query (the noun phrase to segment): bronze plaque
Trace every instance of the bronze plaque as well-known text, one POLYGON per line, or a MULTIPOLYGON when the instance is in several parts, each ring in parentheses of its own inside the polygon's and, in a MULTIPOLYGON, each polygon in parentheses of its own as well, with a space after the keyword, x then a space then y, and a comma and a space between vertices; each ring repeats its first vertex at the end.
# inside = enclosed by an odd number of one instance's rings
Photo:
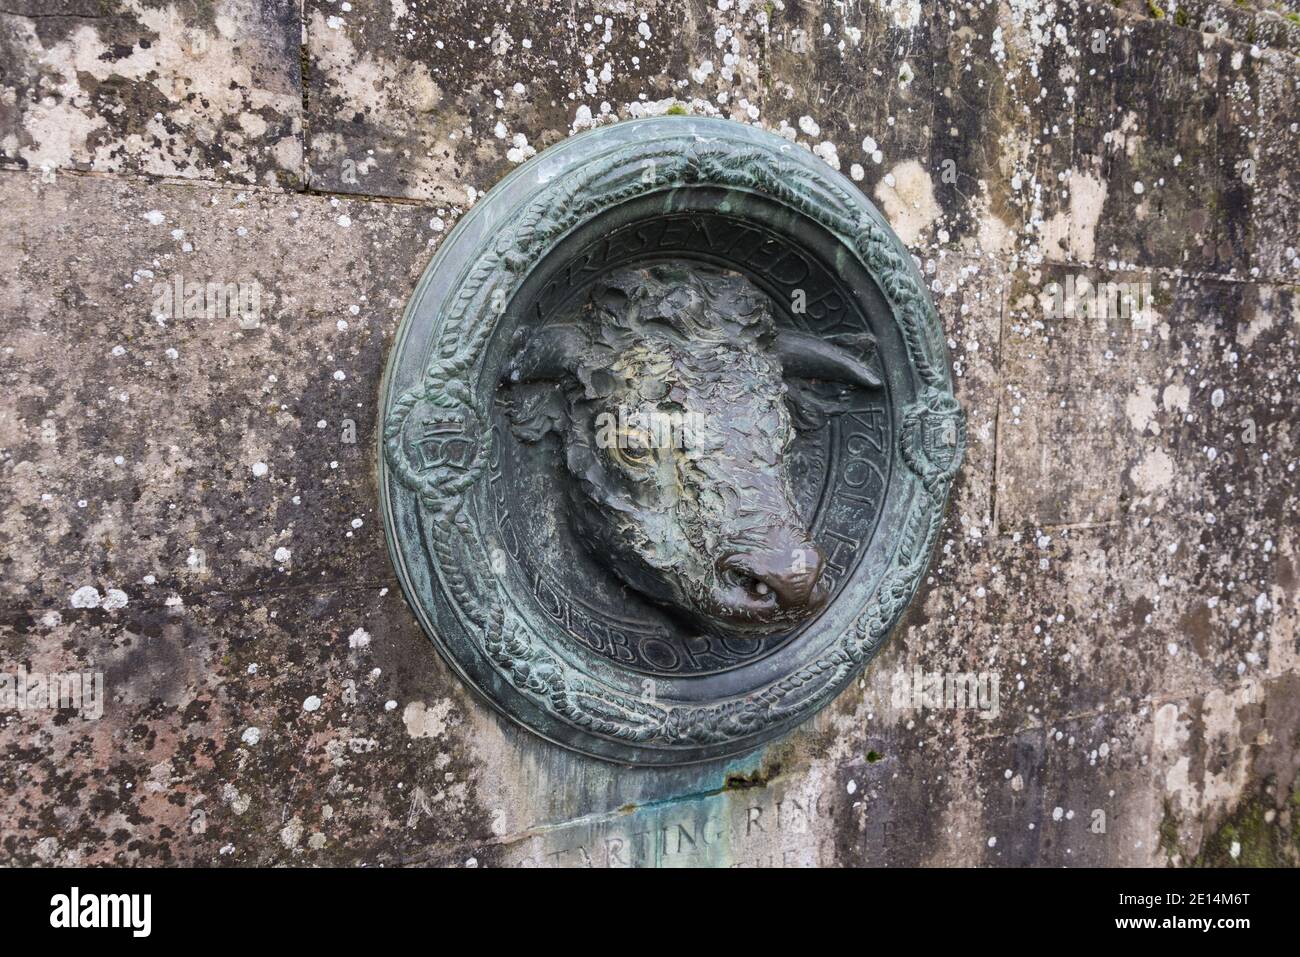
POLYGON ((598 757, 633 764, 684 764, 743 752, 785 731, 831 700, 879 650, 923 577, 964 447, 964 417, 955 401, 942 329, 910 256, 873 206, 848 182, 806 151, 764 131, 725 121, 663 117, 619 124, 568 139, 517 170, 476 205, 443 243, 411 299, 385 377, 380 477, 390 549, 408 599, 445 660, 504 713, 552 741, 598 757))

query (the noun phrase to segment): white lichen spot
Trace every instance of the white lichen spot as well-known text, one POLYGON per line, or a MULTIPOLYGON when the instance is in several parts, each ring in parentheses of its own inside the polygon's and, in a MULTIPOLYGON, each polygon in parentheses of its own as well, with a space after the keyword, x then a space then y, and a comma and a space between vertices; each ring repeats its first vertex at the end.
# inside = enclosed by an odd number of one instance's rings
POLYGON ((70 599, 71 608, 86 609, 99 607, 101 603, 101 595, 95 587, 87 585, 75 590, 70 599))
POLYGON ((1159 427, 1154 422, 1157 413, 1156 390, 1154 386, 1146 385, 1140 385, 1135 392, 1126 399, 1125 408, 1126 416, 1132 428, 1139 432, 1143 432, 1150 426, 1158 435, 1159 427))
POLYGON ((403 712, 403 721, 409 736, 413 738, 439 738, 446 732, 448 720, 452 707, 450 700, 437 701, 433 706, 427 706, 423 701, 415 701, 408 703, 403 712))
POLYGON ((301 819, 295 816, 279 832, 279 837, 283 846, 287 849, 293 849, 300 843, 303 832, 303 825, 301 819))
POLYGON ((814 147, 813 152, 824 160, 829 165, 834 169, 838 171, 840 168, 840 162, 835 144, 829 141, 823 141, 814 147))
POLYGON ((877 4, 881 10, 891 15, 895 28, 909 30, 919 25, 921 21, 922 11, 921 0, 876 0, 877 4))
POLYGON ((1162 396, 1162 403, 1166 411, 1186 413, 1189 407, 1190 399, 1190 387, 1180 384, 1171 384, 1165 387, 1162 396))
POLYGON ((1145 493, 1153 493, 1165 487, 1172 480, 1174 472, 1173 462, 1163 449, 1155 449, 1144 457, 1142 461, 1130 471, 1130 477, 1138 488, 1145 493))
POLYGON ((939 216, 941 211, 935 198, 932 179, 918 160, 908 160, 894 166, 877 187, 874 193, 884 207, 885 215, 903 243, 907 245, 917 244, 923 234, 939 216))
POLYGON ((512 146, 507 152, 507 158, 512 162, 517 164, 523 162, 536 154, 536 149, 529 144, 526 135, 522 133, 516 133, 512 139, 512 146))
POLYGON ((1095 255, 1095 233, 1108 192, 1107 184, 1101 177, 1070 170, 1066 177, 1069 193, 1069 208, 1040 223, 1039 230, 1043 251, 1083 261, 1092 261, 1095 255))

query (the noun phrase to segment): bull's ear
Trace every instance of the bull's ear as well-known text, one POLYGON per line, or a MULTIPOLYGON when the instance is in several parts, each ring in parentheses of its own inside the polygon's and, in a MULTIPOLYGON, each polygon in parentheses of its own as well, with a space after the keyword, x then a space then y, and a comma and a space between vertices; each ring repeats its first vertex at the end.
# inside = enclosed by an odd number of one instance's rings
POLYGON ((791 413, 792 423, 799 431, 815 431, 824 427, 831 417, 847 411, 855 404, 855 398, 851 390, 846 390, 841 386, 802 380, 787 381, 786 403, 791 413))
POLYGON ((503 371, 502 382, 508 384, 549 381, 559 381, 574 373, 587 339, 574 325, 555 325, 536 330, 520 329, 515 334, 515 352, 503 371))
POLYGON ((815 380, 840 383, 865 388, 879 388, 884 383, 854 352, 862 354, 869 358, 875 353, 875 339, 867 334, 856 335, 851 346, 841 346, 818 337, 799 332, 786 330, 778 333, 775 342, 775 350, 787 378, 815 380))
MULTIPOLYGON (((522 328, 516 331, 513 343, 514 353, 503 370, 501 379, 502 385, 524 385, 538 383, 558 384, 574 375, 585 340, 577 328, 570 325, 558 325, 537 329, 522 328)), ((510 400, 511 431, 520 441, 537 442, 548 432, 563 433, 568 420, 568 407, 564 389, 553 387, 515 390, 510 400)))
POLYGON ((569 420, 567 400, 563 391, 556 388, 538 388, 528 390, 516 390, 525 394, 512 397, 509 413, 512 433, 520 440, 528 443, 537 442, 549 431, 563 436, 569 420))
POLYGON ((859 398, 854 394, 857 389, 874 389, 882 387, 881 379, 867 364, 875 354, 876 340, 865 332, 831 341, 795 331, 783 331, 777 334, 775 350, 781 362, 787 386, 787 400, 795 427, 804 431, 814 431, 824 427, 830 417, 848 410, 859 398))

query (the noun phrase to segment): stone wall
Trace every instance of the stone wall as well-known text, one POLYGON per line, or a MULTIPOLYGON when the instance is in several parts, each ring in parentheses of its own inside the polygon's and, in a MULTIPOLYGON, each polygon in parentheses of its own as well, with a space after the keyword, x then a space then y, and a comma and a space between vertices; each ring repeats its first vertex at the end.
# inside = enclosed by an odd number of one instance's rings
POLYGON ((1300 862, 1300 585, 1297 566, 1300 211, 1299 17, 1293 2, 796 0, 8 0, 0 21, 0 672, 103 672, 106 700, 98 721, 68 712, 0 710, 0 863, 407 864, 1247 864, 1300 862), (467 691, 441 662, 404 603, 386 557, 375 479, 377 392, 387 350, 418 275, 461 214, 516 165, 577 130, 634 116, 684 111, 763 125, 813 150, 876 201, 922 265, 946 329, 972 443, 932 572, 900 631, 858 684, 807 726, 745 760, 667 771, 631 770, 576 757, 513 727, 467 691), (1050 297, 1082 280, 1147 291, 1140 315, 1096 317, 1050 297), (997 706, 953 708, 911 692, 927 675, 997 677, 997 706), (208 282, 256 291, 261 321, 247 321, 208 282), (178 305, 197 287, 198 316, 178 305))

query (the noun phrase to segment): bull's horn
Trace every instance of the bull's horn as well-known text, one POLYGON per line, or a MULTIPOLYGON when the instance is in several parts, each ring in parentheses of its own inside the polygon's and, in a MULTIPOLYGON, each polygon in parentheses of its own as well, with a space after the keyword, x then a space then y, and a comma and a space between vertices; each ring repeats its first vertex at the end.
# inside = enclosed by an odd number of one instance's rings
POLYGON ((842 349, 820 338, 800 332, 782 331, 776 337, 775 348, 785 374, 791 377, 845 382, 869 388, 878 388, 883 384, 880 378, 863 363, 842 349))
POLYGON ((524 339, 505 369, 503 378, 510 383, 559 380, 572 373, 575 368, 586 340, 576 327, 569 325, 555 325, 536 330, 519 330, 524 339))

